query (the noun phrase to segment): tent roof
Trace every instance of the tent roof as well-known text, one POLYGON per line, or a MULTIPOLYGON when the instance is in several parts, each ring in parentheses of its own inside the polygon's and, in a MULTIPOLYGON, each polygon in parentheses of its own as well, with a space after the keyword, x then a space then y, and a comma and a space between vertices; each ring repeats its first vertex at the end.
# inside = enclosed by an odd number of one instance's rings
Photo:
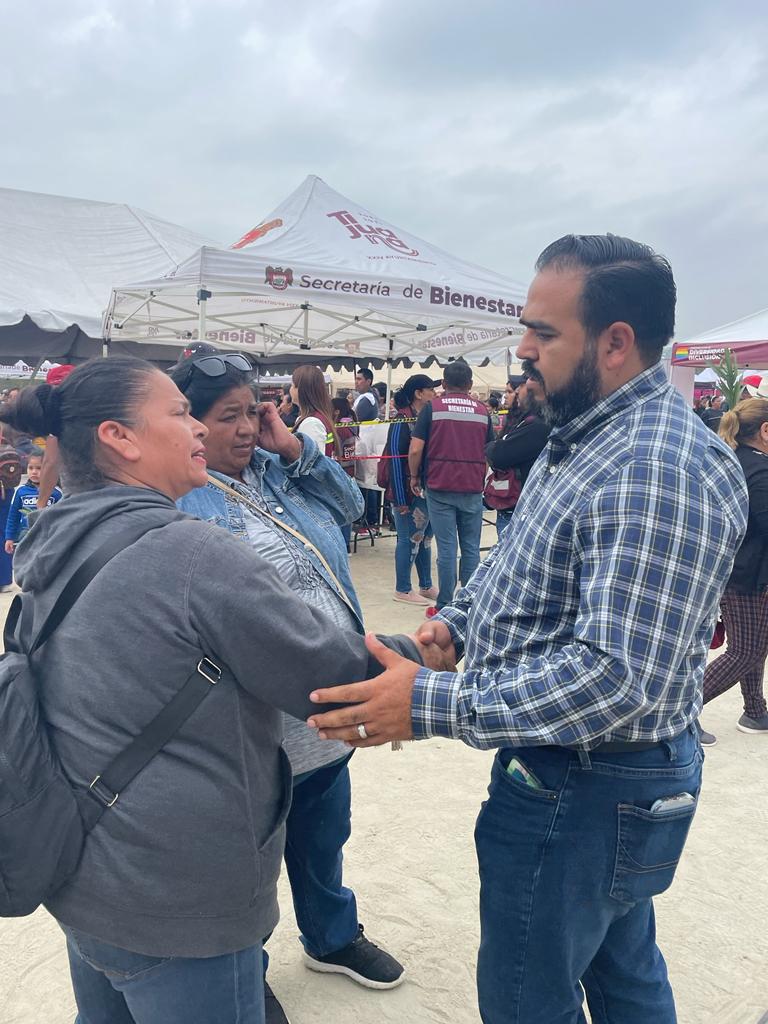
POLYGON ((100 338, 104 310, 116 280, 165 274, 209 239, 126 204, 107 203, 0 188, 0 327, 19 324, 27 317, 45 331, 60 332, 76 324, 89 337, 100 338))
POLYGON ((429 357, 504 355, 521 331, 518 320, 525 293, 525 286, 450 254, 389 223, 334 190, 316 176, 310 176, 284 202, 229 249, 203 247, 166 276, 119 286, 114 291, 105 329, 109 337, 178 344, 180 338, 196 337, 199 313, 198 293, 205 299, 206 339, 218 344, 267 356, 311 351, 318 359, 346 356, 421 360, 429 357))
POLYGON ((768 368, 768 308, 751 315, 712 329, 697 336, 688 341, 674 344, 671 362, 675 365, 705 365, 719 361, 727 348, 732 349, 740 365, 768 368))

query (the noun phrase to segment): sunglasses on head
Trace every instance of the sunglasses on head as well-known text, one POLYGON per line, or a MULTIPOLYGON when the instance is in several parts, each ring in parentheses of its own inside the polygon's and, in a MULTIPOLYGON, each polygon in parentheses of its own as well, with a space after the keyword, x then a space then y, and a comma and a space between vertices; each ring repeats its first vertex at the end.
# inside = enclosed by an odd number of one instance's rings
POLYGON ((233 354, 211 355, 204 355, 190 360, 191 367, 199 370, 209 377, 221 376, 225 373, 228 366, 243 372, 252 372, 252 366, 248 358, 243 355, 235 353, 233 354))

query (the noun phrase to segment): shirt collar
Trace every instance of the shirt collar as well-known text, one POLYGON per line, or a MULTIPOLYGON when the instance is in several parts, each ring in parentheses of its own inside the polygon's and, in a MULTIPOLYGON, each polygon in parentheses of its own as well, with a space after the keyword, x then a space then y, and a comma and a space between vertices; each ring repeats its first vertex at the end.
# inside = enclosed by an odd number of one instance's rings
POLYGON ((575 443, 625 409, 641 404, 658 394, 668 386, 666 373, 661 363, 656 363, 636 376, 587 410, 567 423, 552 430, 550 440, 554 445, 575 443))

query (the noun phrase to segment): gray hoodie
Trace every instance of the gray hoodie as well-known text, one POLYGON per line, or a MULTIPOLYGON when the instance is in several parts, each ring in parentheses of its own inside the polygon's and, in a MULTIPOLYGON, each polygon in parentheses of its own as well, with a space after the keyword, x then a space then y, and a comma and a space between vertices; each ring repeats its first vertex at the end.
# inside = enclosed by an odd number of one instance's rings
MULTIPOLYGON (((127 525, 167 523, 115 557, 91 584, 37 658, 41 700, 55 750, 73 784, 86 786, 176 693, 204 654, 222 666, 223 675, 180 731, 131 782, 88 837, 76 875, 45 904, 58 920, 112 944, 148 955, 194 957, 218 955, 248 946, 268 936, 278 921, 276 886, 283 851, 284 821, 290 805, 291 775, 282 747, 279 709, 303 719, 317 709, 307 698, 313 688, 367 678, 378 671, 357 632, 340 632, 325 616, 292 594, 263 559, 223 530, 178 513, 170 499, 152 490, 117 485, 71 497, 43 513, 18 549, 15 570, 20 583, 33 600, 35 630, 39 628, 60 590, 88 554, 127 525)), ((416 656, 408 641, 400 647, 409 656, 416 656)))

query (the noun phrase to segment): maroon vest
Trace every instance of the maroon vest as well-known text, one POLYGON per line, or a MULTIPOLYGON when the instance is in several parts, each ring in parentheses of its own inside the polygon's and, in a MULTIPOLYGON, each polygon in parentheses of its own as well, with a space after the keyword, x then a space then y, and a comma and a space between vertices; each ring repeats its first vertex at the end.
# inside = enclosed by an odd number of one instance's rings
POLYGON ((486 472, 485 448, 488 437, 488 415, 485 406, 465 393, 448 393, 432 400, 432 420, 426 453, 427 459, 426 485, 429 489, 467 493, 479 493, 483 491, 486 472))

